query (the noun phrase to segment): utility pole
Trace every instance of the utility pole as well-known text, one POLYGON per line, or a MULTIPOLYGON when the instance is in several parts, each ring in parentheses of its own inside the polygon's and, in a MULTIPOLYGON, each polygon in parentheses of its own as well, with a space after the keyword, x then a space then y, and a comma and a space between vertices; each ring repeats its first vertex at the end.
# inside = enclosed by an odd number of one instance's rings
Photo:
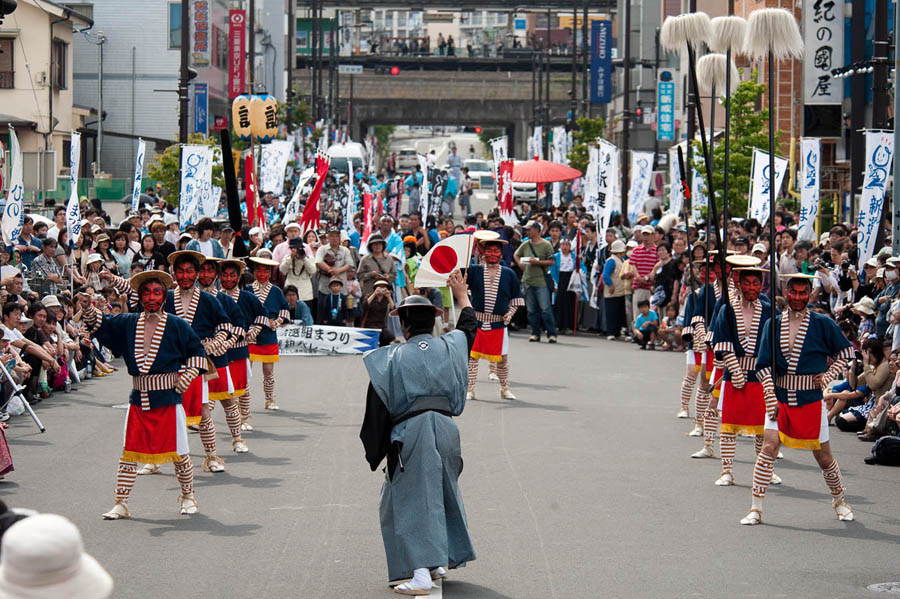
POLYGON ((98 45, 98 109, 97 132, 95 172, 98 173, 102 172, 101 163, 101 156, 103 136, 103 48, 106 38, 101 30, 98 34, 97 47, 98 45))
MULTIPOLYGON (((692 190, 693 174, 693 144, 696 133, 695 126, 695 107, 693 101, 693 95, 689 91, 690 85, 687 81, 687 76, 682 79, 686 82, 682 87, 686 101, 687 115, 687 129, 686 133, 687 137, 686 145, 687 149, 687 163, 685 167, 686 172, 684 173, 692 204, 693 200, 692 190)), ((693 13, 696 12, 696 0, 690 0, 689 5, 689 12, 693 13)))
MULTIPOLYGON (((314 0, 317 4, 318 17, 319 23, 317 28, 319 39, 317 47, 318 51, 316 57, 317 87, 319 91, 318 101, 323 104, 323 76, 322 72, 324 49, 324 36, 322 24, 323 16, 323 8, 324 4, 323 0, 314 0)), ((324 111, 324 105, 319 107, 318 112, 321 116, 324 111)), ((334 44, 333 38, 330 45, 334 44)))
POLYGON ((877 129, 886 129, 888 124, 888 73, 889 69, 888 58, 890 43, 888 33, 888 0, 875 0, 873 26, 874 24, 873 73, 873 92, 872 101, 873 109, 872 113, 873 119, 872 128, 877 129))
MULTIPOLYGON (((248 29, 248 51, 249 55, 248 66, 248 71, 249 93, 252 95, 255 91, 254 87, 255 81, 254 73, 255 65, 256 48, 255 43, 255 0, 249 0, 248 29)), ((186 0, 183 4, 187 4, 186 0)))
POLYGON ((623 222, 627 222, 628 208, 629 155, 630 143, 630 121, 631 117, 630 108, 631 68, 631 0, 625 0, 623 26, 624 34, 623 79, 623 122, 622 137, 623 145, 621 174, 621 213, 623 217, 623 222))
POLYGON ((288 35, 287 52, 288 56, 287 65, 287 81, 286 100, 288 104, 287 122, 286 127, 289 135, 293 130, 293 108, 292 110, 294 96, 293 85, 293 73, 296 54, 294 48, 295 36, 295 23, 296 19, 295 10, 295 0, 287 0, 288 24, 288 35))
POLYGON ((329 125, 333 125, 334 121, 335 110, 336 68, 337 70, 335 51, 335 44, 337 28, 336 23, 337 13, 331 22, 330 33, 331 43, 329 49, 329 86, 328 107, 327 112, 329 125))
MULTIPOLYGON (((865 124, 866 87, 863 81, 851 87, 850 134, 850 210, 852 215, 856 205, 855 194, 861 189, 863 181, 863 172, 865 161, 865 147, 863 131, 865 124)), ((865 43, 866 35, 865 20, 866 0, 852 0, 851 30, 851 63, 857 63, 865 60, 865 43)))
POLYGON ((313 122, 319 120, 318 107, 318 95, 317 82, 316 59, 318 40, 317 31, 318 27, 317 0, 310 0, 311 6, 311 47, 310 60, 312 81, 311 82, 311 100, 310 105, 313 122))
MULTIPOLYGON (((178 87, 179 109, 179 143, 184 144, 188 142, 188 87, 190 78, 189 67, 190 23, 190 5, 188 1, 184 0, 181 4, 180 64, 180 70, 178 87)), ((98 117, 98 124, 102 119, 102 113, 98 117)))
POLYGON ((576 91, 576 86, 578 55, 577 36, 578 4, 578 0, 573 0, 572 44, 572 59, 571 82, 571 89, 570 93, 571 99, 571 117, 573 124, 577 117, 578 101, 576 91))
POLYGON ((587 117, 589 109, 588 84, 589 71, 588 64, 588 4, 587 0, 582 0, 583 13, 582 26, 582 109, 581 113, 583 117, 587 117))

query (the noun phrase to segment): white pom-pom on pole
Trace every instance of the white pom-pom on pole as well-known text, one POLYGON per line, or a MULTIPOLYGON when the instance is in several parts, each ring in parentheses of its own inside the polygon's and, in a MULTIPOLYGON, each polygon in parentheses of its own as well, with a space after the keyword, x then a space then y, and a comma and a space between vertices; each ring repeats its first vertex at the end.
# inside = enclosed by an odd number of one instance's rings
POLYGON ((793 14, 787 10, 776 8, 762 8, 751 13, 748 22, 747 34, 745 46, 745 53, 754 58, 766 58, 770 51, 776 59, 781 60, 789 57, 799 59, 803 57, 803 41, 798 24, 793 14))
POLYGON ((692 47, 696 48, 703 44, 708 43, 712 35, 712 30, 708 14, 700 12, 668 17, 664 22, 660 32, 660 45, 669 52, 678 52, 689 43, 692 47))
POLYGON ((739 81, 739 74, 733 61, 729 62, 724 54, 712 53, 699 58, 697 62, 696 69, 699 88, 702 94, 709 94, 714 90, 718 93, 724 94, 726 87, 726 69, 729 65, 731 69, 730 86, 731 84, 731 92, 734 92, 739 81))
POLYGON ((734 53, 743 51, 747 35, 747 21, 741 17, 735 16, 714 17, 711 21, 712 34, 709 43, 710 51, 718 53, 725 53, 730 49, 734 53))

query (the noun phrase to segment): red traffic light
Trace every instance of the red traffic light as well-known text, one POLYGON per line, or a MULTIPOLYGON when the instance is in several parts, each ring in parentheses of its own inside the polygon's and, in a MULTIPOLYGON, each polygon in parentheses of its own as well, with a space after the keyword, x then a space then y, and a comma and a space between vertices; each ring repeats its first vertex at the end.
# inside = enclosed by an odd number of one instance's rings
POLYGON ((482 133, 482 128, 477 126, 474 129, 475 133, 478 134, 482 133))
POLYGON ((641 107, 637 107, 635 115, 639 117, 642 116, 642 109, 641 107))
POLYGON ((392 66, 390 69, 390 74, 394 76, 399 75, 401 69, 397 66, 392 66))

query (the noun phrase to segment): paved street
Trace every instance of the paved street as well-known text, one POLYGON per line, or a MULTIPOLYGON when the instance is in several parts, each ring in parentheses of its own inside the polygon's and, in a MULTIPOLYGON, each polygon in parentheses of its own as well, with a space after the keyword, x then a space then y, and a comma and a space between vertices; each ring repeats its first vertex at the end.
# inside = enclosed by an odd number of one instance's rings
MULTIPOLYGON (((640 352, 630 345, 583 336, 562 338, 558 346, 528 344, 521 333, 511 339, 511 379, 518 401, 500 401, 483 361, 477 395, 459 419, 465 467, 460 481, 478 559, 446 579, 442 596, 471 598, 638 597, 867 597, 866 584, 900 580, 895 558, 900 536, 897 470, 862 464, 869 446, 835 430, 835 450, 858 522, 840 524, 833 515, 822 476, 809 453, 789 450, 776 467, 786 484, 770 489, 763 527, 748 528, 737 525, 748 507, 753 445, 743 438, 737 449, 736 488, 714 488, 719 461, 688 459, 700 441, 686 437, 687 421, 675 420, 684 355, 640 352)), ((8 434, 17 470, 0 483, 0 497, 8 503, 66 515, 82 529, 87 547, 111 572, 117 583, 116 597, 389 597, 377 510, 382 474, 369 472, 358 437, 367 380, 359 357, 283 359, 277 370, 281 412, 262 414, 261 376, 252 380, 257 410, 248 438, 251 454, 232 455, 221 407, 215 415, 228 472, 216 475, 199 472, 201 448, 198 435, 190 435, 201 514, 191 517, 178 516, 178 487, 169 465, 162 475, 139 478, 131 501, 132 521, 103 522, 99 515, 111 506, 124 411, 112 406, 123 403, 128 383, 124 373, 88 383, 70 395, 59 394, 39 407, 48 432, 41 436, 26 418, 16 418, 8 434)))

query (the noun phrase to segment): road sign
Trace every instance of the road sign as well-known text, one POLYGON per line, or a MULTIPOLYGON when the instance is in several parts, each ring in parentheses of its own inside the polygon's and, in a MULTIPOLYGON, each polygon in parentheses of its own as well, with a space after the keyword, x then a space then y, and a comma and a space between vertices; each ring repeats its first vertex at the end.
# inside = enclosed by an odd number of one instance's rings
POLYGON ((675 84, 673 80, 672 73, 667 70, 660 72, 657 91, 657 139, 660 141, 674 141, 675 137, 675 84))
POLYGON ((610 21, 603 21, 592 21, 591 26, 591 44, 590 48, 591 58, 591 83, 590 102, 596 104, 611 102, 611 62, 610 49, 612 33, 610 21))
POLYGON ((200 133, 205 136, 208 134, 208 83, 194 82, 194 133, 200 133))
POLYGON ((363 65, 350 65, 342 64, 338 66, 338 72, 341 74, 363 74, 363 65))

